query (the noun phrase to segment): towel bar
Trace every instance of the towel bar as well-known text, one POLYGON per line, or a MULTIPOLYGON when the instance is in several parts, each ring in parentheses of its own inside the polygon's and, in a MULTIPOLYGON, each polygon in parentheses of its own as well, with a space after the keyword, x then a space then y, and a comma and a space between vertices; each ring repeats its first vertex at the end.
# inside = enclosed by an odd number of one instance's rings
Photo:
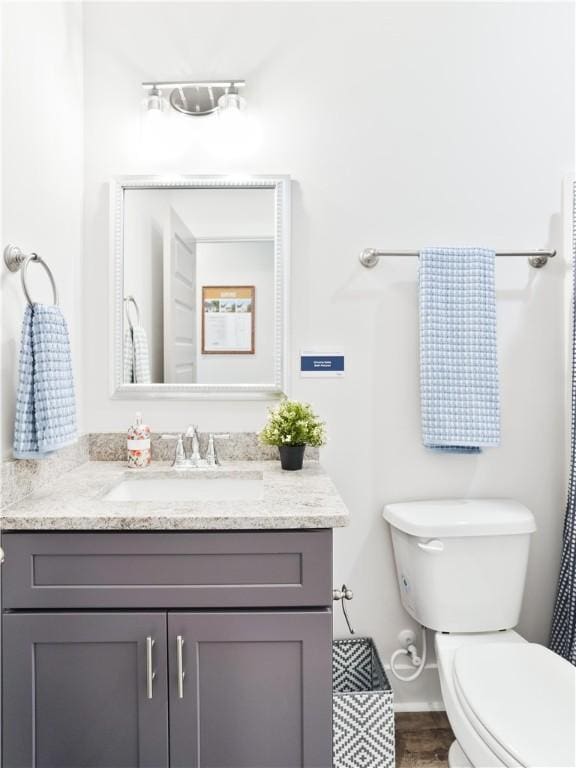
POLYGON ((36 253, 27 254, 23 253, 19 247, 9 243, 4 250, 4 260, 7 267, 11 272, 16 272, 20 270, 22 288, 27 300, 30 305, 34 304, 27 287, 26 282, 27 269, 30 262, 34 262, 40 264, 46 272, 50 281, 53 293, 54 301, 54 305, 59 305, 59 300, 58 293, 55 281, 52 272, 44 260, 36 253))
MULTIPOLYGON (((363 250, 359 257, 360 262, 364 267, 369 268, 375 267, 380 257, 419 257, 419 251, 407 251, 403 250, 393 251, 383 251, 371 248, 363 250)), ((527 258, 530 265, 535 268, 541 268, 545 266, 549 258, 553 258, 556 254, 556 250, 535 250, 526 252, 502 251, 497 252, 495 256, 502 257, 522 257, 527 258)))

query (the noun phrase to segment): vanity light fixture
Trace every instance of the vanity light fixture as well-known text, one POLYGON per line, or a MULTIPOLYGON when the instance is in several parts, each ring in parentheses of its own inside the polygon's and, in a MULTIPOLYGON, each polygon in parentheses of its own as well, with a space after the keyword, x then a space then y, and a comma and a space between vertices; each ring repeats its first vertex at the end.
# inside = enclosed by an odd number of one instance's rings
POLYGON ((147 111, 162 110, 165 103, 163 92, 169 93, 168 102, 173 109, 183 114, 194 117, 202 117, 218 112, 222 114, 229 113, 237 114, 245 107, 245 100, 239 94, 238 89, 245 87, 245 82, 241 80, 228 80, 224 81, 197 81, 175 82, 146 82, 141 84, 148 94, 145 100, 147 111))

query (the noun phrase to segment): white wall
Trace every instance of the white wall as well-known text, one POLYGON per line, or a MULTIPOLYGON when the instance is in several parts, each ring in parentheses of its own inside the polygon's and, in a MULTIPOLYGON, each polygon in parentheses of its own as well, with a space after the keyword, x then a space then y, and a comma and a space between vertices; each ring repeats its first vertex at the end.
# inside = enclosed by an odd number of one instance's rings
POLYGON ((199 189, 189 190, 176 189, 163 192, 186 225, 197 238, 232 237, 274 237, 274 191, 269 189, 215 189, 209 190, 199 189))
MULTIPOLYGON (((2 86, 2 206, 1 249, 9 241, 28 251, 36 251, 44 257, 55 275, 62 307, 70 328, 77 396, 81 391, 81 288, 83 165, 83 102, 82 7, 74 2, 4 3, 1 10, 2 86)), ((21 324, 25 303, 19 277, 8 272, 2 262, 0 272, 2 307, 1 350, 2 354, 1 449, 3 458, 11 455, 21 324)), ((32 265, 28 270, 30 290, 34 300, 52 302, 49 283, 42 269, 32 265)))
MULTIPOLYGON (((86 113, 85 260, 86 312, 101 317, 108 302, 108 245, 107 180, 119 173, 290 173, 293 178, 293 282, 292 359, 301 346, 324 344, 346 348, 346 377, 325 382, 293 378, 291 395, 312 401, 328 422, 329 442, 322 459, 352 512, 352 525, 336 534, 334 583, 348 582, 356 591, 351 613, 358 632, 373 635, 386 659, 395 647, 397 631, 410 624, 398 601, 388 532, 379 515, 384 501, 432 496, 513 496, 531 506, 538 520, 520 629, 532 640, 546 640, 557 570, 565 491, 565 454, 563 285, 567 273, 561 256, 539 273, 518 260, 498 264, 498 291, 503 430, 501 448, 474 457, 427 454, 420 444, 418 392, 416 261, 386 261, 370 272, 359 267, 356 254, 367 246, 414 249, 427 244, 474 244, 519 249, 560 245, 561 178, 573 168, 573 84, 574 23, 572 3, 478 3, 160 4, 88 4, 85 8, 85 83, 86 113), (234 148, 212 135, 208 124, 179 118, 161 156, 142 155, 139 148, 141 80, 215 77, 246 77, 253 144, 234 148)), ((92 350, 85 383, 86 427, 91 430, 123 430, 141 403, 109 400, 107 338, 100 324, 86 324, 85 345, 92 350)), ((194 419, 205 429, 255 429, 263 423, 263 403, 145 403, 146 419, 157 431, 182 428, 194 419)), ((416 703, 438 695, 430 675, 418 685, 398 687, 398 699, 416 703)))

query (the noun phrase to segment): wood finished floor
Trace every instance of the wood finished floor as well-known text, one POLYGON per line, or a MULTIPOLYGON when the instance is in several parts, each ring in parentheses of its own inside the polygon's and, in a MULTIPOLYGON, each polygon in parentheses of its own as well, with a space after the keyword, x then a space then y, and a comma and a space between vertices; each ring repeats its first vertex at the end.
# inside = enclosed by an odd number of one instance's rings
POLYGON ((396 713, 396 768, 448 768, 447 754, 454 737, 447 718, 444 712, 396 713))

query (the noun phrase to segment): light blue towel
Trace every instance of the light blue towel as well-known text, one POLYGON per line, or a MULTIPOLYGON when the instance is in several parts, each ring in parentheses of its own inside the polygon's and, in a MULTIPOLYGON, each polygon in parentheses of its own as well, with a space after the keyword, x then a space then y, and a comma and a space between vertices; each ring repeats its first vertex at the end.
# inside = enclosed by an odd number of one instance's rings
POLYGON ((67 324, 58 306, 36 304, 27 306, 24 317, 21 340, 18 393, 16 407, 13 454, 18 459, 43 458, 52 452, 76 442, 76 410, 69 338, 67 324))
POLYGON ((454 452, 479 452, 483 447, 498 446, 500 439, 500 417, 497 354, 495 279, 495 252, 490 250, 475 248, 429 248, 420 252, 420 359, 422 432, 424 445, 431 449, 454 452))

